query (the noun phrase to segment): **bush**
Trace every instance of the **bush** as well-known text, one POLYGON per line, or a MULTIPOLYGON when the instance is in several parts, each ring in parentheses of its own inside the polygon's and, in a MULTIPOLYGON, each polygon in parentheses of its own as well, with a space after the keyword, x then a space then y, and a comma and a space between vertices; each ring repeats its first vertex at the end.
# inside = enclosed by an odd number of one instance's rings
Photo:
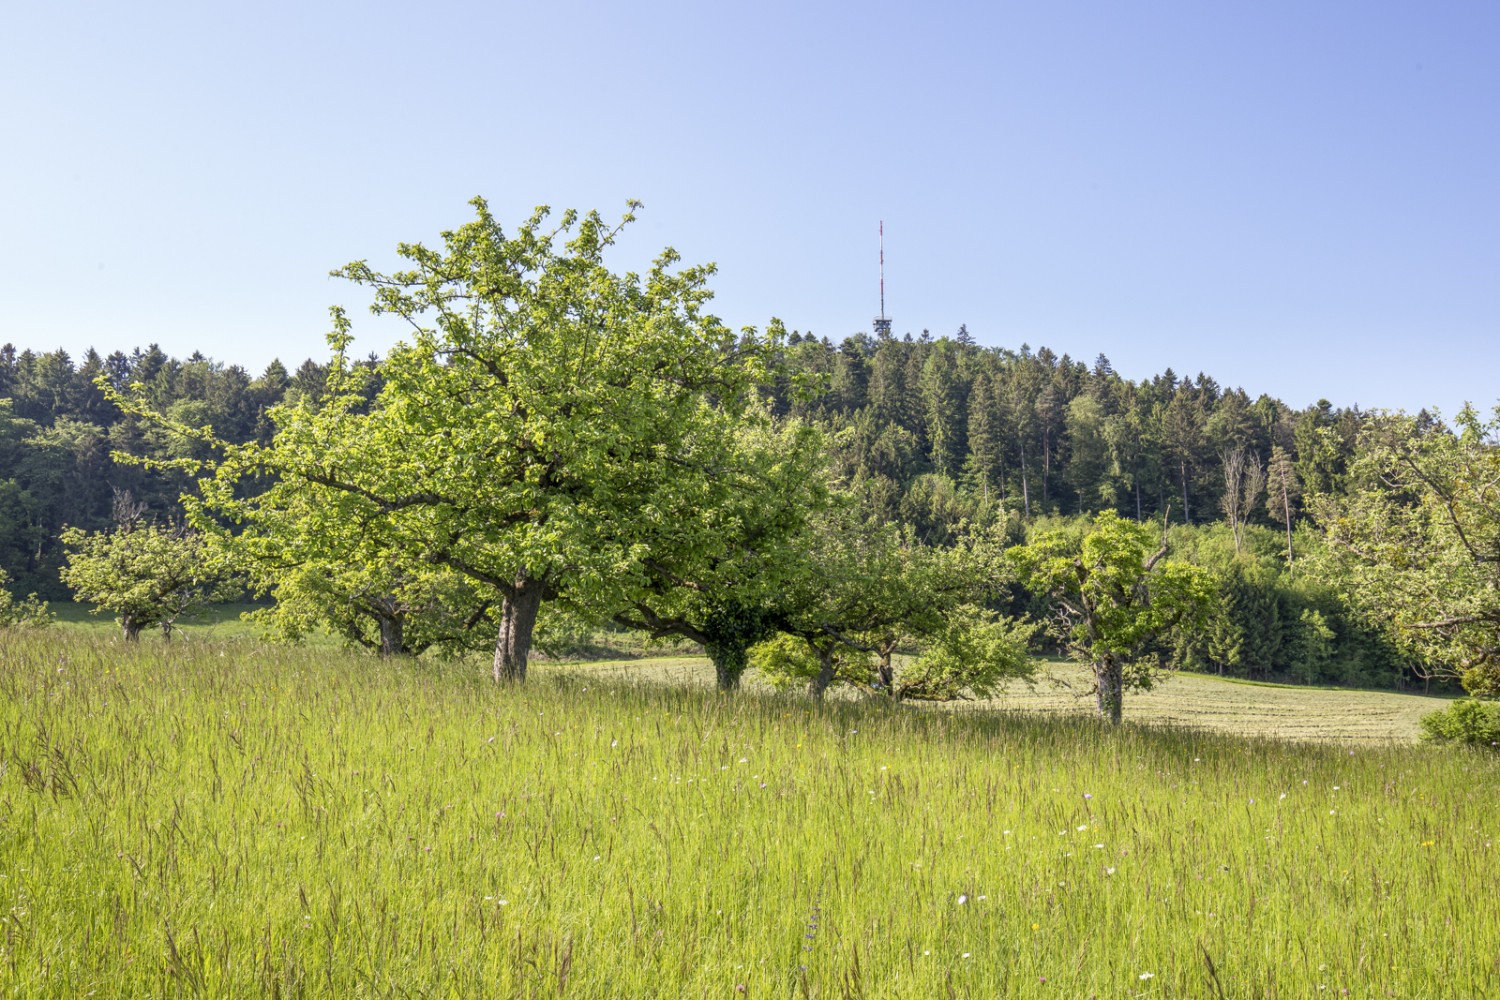
POLYGON ((18 600, 13 597, 7 588, 9 578, 4 570, 0 570, 0 628, 42 628, 52 624, 53 618, 45 604, 33 594, 24 599, 18 600))
POLYGON ((1500 752, 1500 702, 1465 699, 1453 703, 1449 708, 1426 715, 1420 721, 1422 739, 1435 742, 1464 744, 1500 752))

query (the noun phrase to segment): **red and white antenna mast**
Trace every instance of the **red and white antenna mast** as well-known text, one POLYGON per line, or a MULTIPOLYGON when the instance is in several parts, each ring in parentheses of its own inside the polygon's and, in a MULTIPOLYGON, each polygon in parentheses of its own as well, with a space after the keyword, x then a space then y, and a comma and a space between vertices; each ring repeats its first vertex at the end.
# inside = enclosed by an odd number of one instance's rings
POLYGON ((874 332, 878 338, 887 338, 891 336, 892 320, 886 316, 884 294, 884 262, 883 239, 883 219, 879 225, 879 280, 880 314, 873 322, 874 332))

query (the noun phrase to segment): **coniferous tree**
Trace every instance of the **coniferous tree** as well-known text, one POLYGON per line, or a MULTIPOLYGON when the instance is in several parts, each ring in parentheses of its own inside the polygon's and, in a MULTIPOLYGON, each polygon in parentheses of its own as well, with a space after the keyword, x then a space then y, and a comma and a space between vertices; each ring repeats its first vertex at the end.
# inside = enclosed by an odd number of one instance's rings
POLYGON ((954 477, 962 470, 966 448, 964 435, 967 413, 950 343, 943 340, 929 351, 919 383, 932 465, 935 471, 944 476, 954 477))
POLYGON ((985 499, 989 498, 992 489, 1003 490, 1004 473, 1003 466, 1004 444, 998 409, 989 376, 981 374, 974 379, 969 398, 967 433, 969 452, 965 470, 969 478, 981 492, 985 499))

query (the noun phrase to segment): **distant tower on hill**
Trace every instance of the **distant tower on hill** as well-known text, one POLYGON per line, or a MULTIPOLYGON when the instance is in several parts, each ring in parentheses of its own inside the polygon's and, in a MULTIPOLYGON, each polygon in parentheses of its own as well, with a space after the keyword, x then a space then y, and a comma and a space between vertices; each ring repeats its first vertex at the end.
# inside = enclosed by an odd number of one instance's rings
POLYGON ((883 242, 883 219, 880 223, 880 250, 879 254, 880 272, 879 288, 880 296, 880 314, 873 322, 873 330, 878 340, 891 338, 892 320, 886 316, 884 294, 884 265, 883 242))

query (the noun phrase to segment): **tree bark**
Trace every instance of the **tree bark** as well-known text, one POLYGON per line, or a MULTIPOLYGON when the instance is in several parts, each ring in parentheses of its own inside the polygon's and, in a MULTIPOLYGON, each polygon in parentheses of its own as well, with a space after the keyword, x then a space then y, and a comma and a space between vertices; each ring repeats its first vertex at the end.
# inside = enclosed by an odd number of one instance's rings
POLYGON ((835 676, 835 647, 831 644, 826 648, 818 650, 820 669, 810 682, 809 693, 816 700, 822 700, 827 690, 831 685, 835 676))
POLYGON ((1122 720, 1123 698, 1123 669, 1121 664, 1110 654, 1094 662, 1098 714, 1103 718, 1107 718, 1112 725, 1119 725, 1122 720))
POLYGON ((1289 576, 1293 571, 1294 558, 1293 547, 1292 515, 1290 509, 1290 496, 1283 483, 1282 491, 1288 550, 1288 568, 1289 576))
POLYGON ((1042 439, 1042 452, 1041 457, 1042 461, 1041 478, 1041 501, 1044 507, 1048 500, 1048 487, 1050 471, 1050 435, 1044 432, 1042 439))
POLYGON ((887 695, 893 698, 897 697, 894 681, 893 652, 893 647, 882 644, 877 652, 878 658, 877 669, 880 684, 887 695))
POLYGON ((122 616, 120 620, 123 641, 128 642, 139 642, 144 623, 138 621, 133 617, 127 614, 122 616))
POLYGON ((1024 508, 1026 517, 1029 519, 1031 515, 1028 475, 1027 474, 1027 464, 1024 443, 1020 444, 1020 466, 1024 508))
POLYGON ((407 652, 404 641, 404 624, 400 617, 393 615, 379 615, 377 619, 380 633, 380 646, 379 655, 383 658, 389 658, 405 654, 407 652))
POLYGON ((1188 472, 1186 462, 1184 461, 1180 463, 1180 471, 1182 490, 1184 505, 1184 523, 1191 524, 1191 520, 1190 509, 1188 499, 1188 472))
POLYGON ((519 683, 525 680, 532 638, 537 616, 544 594, 544 583, 523 576, 518 579, 512 591, 503 597, 500 623, 493 663, 493 675, 496 683, 519 683))

